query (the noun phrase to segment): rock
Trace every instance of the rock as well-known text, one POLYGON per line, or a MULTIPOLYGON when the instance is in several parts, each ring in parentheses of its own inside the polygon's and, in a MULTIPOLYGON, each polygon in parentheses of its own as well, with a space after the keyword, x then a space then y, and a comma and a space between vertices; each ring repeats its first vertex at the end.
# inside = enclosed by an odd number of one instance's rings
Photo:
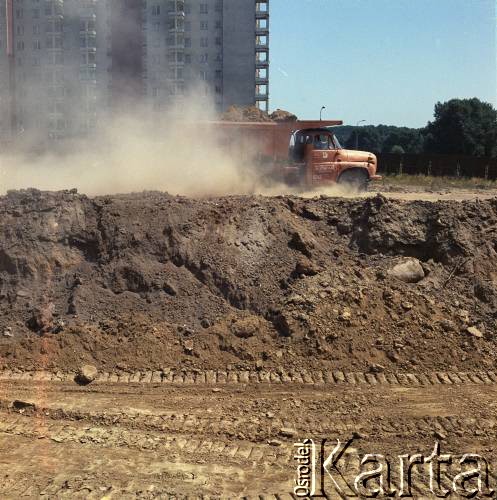
POLYGON ((205 318, 204 317, 201 321, 201 326, 205 329, 210 328, 208 327, 212 326, 212 325, 209 319, 205 318))
POLYGON ((479 338, 483 338, 483 334, 477 327, 473 326, 471 327, 469 327, 466 329, 467 333, 468 333, 474 337, 479 338))
POLYGON ((379 364, 371 364, 369 368, 370 373, 381 373, 385 371, 385 367, 379 364))
POLYGON ((266 413, 266 417, 270 419, 272 419, 276 416, 275 415, 274 413, 269 411, 269 412, 266 413))
POLYGON ((344 308, 342 312, 339 317, 342 321, 350 321, 351 317, 352 319, 352 314, 349 308, 344 308))
POLYGON ((297 275, 314 276, 320 272, 320 268, 309 260, 304 258, 296 262, 295 272, 297 275))
POLYGON ((453 321, 446 319, 444 319, 440 321, 440 326, 444 331, 448 332, 452 332, 456 331, 456 326, 453 321))
POLYGON ((252 317, 238 319, 234 324, 231 325, 231 330, 236 337, 243 339, 247 339, 255 336, 258 330, 259 326, 259 322, 258 318, 252 317))
POLYGON ((398 264, 389 270, 388 274, 404 282, 409 283, 417 283, 425 278, 425 273, 423 268, 419 260, 412 258, 410 258, 401 263, 398 264))
POLYGON ((175 286, 170 283, 166 282, 163 286, 163 291, 167 294, 171 296, 176 296, 178 292, 175 286))
POLYGON ((411 310, 414 306, 411 302, 405 301, 401 303, 401 305, 403 309, 407 311, 411 310))
POLYGON ((56 321, 54 326, 52 330, 52 333, 56 333, 54 334, 60 333, 64 330, 65 326, 65 322, 61 319, 59 317, 56 321))
POLYGON ((272 439, 268 441, 268 444, 271 446, 281 446, 283 444, 280 440, 274 439, 272 439))
POLYGON ((97 377, 98 373, 98 369, 93 365, 84 365, 80 367, 80 368, 76 377, 76 381, 81 384, 84 385, 88 384, 94 381, 97 377))
POLYGON ((183 341, 183 346, 185 353, 190 355, 193 353, 194 349, 194 345, 193 340, 189 339, 183 341))
POLYGON ((281 428, 279 432, 280 435, 284 437, 291 438, 295 437, 297 435, 297 431, 295 429, 289 428, 281 428))
POLYGON ((387 356, 391 361, 396 363, 400 361, 400 356, 394 351, 389 351, 387 354, 387 356))
POLYGON ((33 403, 20 400, 15 400, 8 406, 11 408, 18 410, 22 410, 29 409, 36 410, 36 405, 33 403))
POLYGON ((7 326, 4 331, 3 334, 4 337, 9 337, 9 338, 13 337, 12 330, 10 326, 7 326))
POLYGON ((36 308, 32 311, 32 316, 26 325, 33 331, 42 334, 47 333, 51 331, 54 325, 53 320, 54 320, 53 315, 55 311, 55 307, 53 303, 49 302, 40 306, 36 308))

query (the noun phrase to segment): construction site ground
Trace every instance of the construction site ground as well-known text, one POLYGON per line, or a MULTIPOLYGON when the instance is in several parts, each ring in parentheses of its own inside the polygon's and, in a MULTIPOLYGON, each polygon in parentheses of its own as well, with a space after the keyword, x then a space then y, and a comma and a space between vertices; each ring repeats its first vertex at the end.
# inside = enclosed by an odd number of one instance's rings
MULTIPOLYGON (((157 192, 91 198, 72 192, 15 191, 0 198, 0 498, 245 498, 292 499, 297 469, 294 444, 304 439, 353 440, 339 467, 352 484, 365 454, 382 454, 397 464, 399 455, 431 454, 436 443, 456 459, 442 474, 441 483, 450 490, 460 456, 468 452, 488 459, 491 485, 497 490, 497 199, 492 191, 429 192, 407 188, 364 197, 306 196, 232 196, 194 200, 157 192), (83 364, 95 366, 99 375, 86 386, 77 378, 83 364), (407 262, 412 276, 398 274, 407 262)), ((415 498, 435 498, 429 487, 429 474, 418 471, 412 490, 415 498)), ((329 478, 324 480, 329 499, 338 497, 329 478)), ((392 486, 399 489, 399 471, 393 471, 392 486)))

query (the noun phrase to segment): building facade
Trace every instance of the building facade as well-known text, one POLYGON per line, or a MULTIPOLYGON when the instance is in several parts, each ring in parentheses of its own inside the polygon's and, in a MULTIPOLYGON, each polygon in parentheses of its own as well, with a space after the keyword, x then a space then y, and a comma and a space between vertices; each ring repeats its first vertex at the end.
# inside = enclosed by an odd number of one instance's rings
POLYGON ((102 115, 120 109, 123 104, 136 99, 158 112, 184 100, 192 92, 214 100, 217 109, 221 111, 232 105, 255 105, 267 111, 269 96, 269 0, 0 0, 0 53, 0 134, 4 136, 9 132, 17 136, 40 130, 50 139, 84 136, 94 130, 102 115))

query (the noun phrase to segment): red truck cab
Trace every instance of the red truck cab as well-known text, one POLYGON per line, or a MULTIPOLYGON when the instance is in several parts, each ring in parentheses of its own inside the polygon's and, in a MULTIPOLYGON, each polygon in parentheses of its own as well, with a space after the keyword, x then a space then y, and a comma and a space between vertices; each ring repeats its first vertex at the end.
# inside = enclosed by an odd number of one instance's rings
POLYGON ((310 128, 295 131, 291 137, 289 151, 289 164, 284 169, 284 175, 287 182, 291 184, 304 184, 309 188, 337 183, 347 185, 358 190, 366 190, 370 181, 382 178, 377 175, 377 159, 375 155, 368 152, 347 150, 342 147, 331 128, 310 128))

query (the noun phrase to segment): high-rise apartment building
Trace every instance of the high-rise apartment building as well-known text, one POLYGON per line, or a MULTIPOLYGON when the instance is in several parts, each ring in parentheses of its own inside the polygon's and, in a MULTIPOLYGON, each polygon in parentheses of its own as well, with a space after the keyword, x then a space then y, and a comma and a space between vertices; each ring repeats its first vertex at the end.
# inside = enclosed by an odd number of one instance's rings
POLYGON ((213 98, 219 111, 233 105, 254 105, 267 110, 269 95, 269 0, 0 0, 0 42, 0 136, 12 131, 16 136, 40 130, 50 138, 78 137, 94 130, 100 115, 112 112, 131 100, 136 100, 159 112, 187 98, 190 91, 213 98))

